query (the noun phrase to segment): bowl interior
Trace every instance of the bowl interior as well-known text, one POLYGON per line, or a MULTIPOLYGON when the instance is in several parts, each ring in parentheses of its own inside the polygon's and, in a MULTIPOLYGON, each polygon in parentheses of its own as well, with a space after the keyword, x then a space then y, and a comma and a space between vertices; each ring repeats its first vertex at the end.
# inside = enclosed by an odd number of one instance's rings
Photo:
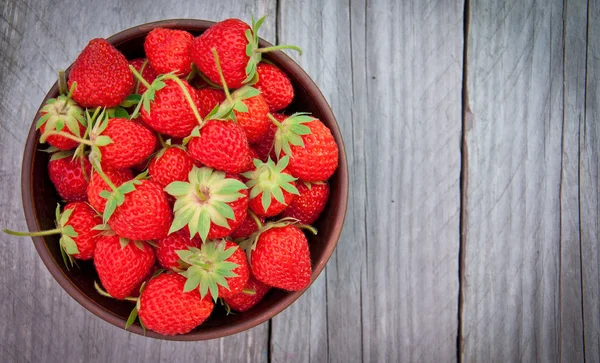
MULTIPOLYGON (((319 275, 331 255, 339 237, 345 214, 348 188, 347 168, 344 148, 338 126, 326 101, 312 81, 301 68, 283 53, 277 52, 264 57, 286 71, 292 81, 296 93, 294 101, 286 110, 286 115, 298 111, 310 112, 330 128, 340 148, 340 166, 330 180, 331 194, 327 207, 315 225, 319 232, 316 236, 308 235, 313 269, 312 282, 319 275)), ((44 263, 63 288, 81 304, 93 313, 115 325, 123 327, 133 306, 131 302, 113 300, 99 295, 92 286, 98 279, 92 262, 78 261, 79 268, 75 267, 67 270, 62 261, 58 236, 32 238, 44 263)), ((39 109, 30 130, 24 153, 22 179, 22 192, 26 219, 30 230, 54 229, 54 211, 60 200, 48 176, 47 169, 49 154, 38 150, 45 147, 39 144, 39 135, 34 128, 39 115, 39 109)), ((167 337, 150 332, 145 335, 157 338, 180 340, 204 340, 228 335, 250 328, 263 322, 280 312, 300 296, 304 291, 290 292, 274 289, 259 304, 247 312, 226 315, 223 309, 217 307, 209 319, 194 331, 181 336, 167 337)), ((155 27, 168 27, 184 29, 198 36, 213 23, 197 20, 169 20, 147 24, 126 30, 107 39, 129 59, 143 57, 143 42, 146 34, 155 27)), ((58 95, 56 83, 42 103, 58 95)), ((128 329, 139 334, 145 334, 137 323, 128 329)), ((269 44, 261 40, 263 47, 269 44)))

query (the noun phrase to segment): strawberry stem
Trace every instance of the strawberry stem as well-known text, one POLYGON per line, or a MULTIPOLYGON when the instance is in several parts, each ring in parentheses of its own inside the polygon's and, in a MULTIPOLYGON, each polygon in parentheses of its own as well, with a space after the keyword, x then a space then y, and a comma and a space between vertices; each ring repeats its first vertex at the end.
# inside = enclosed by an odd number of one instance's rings
POLYGON ((73 82, 71 88, 70 88, 65 101, 62 107, 61 111, 66 111, 67 106, 72 97, 72 95, 75 90, 77 86, 77 82, 73 82))
POLYGON ((149 89, 151 88, 151 86, 135 68, 131 65, 129 65, 129 67, 131 71, 134 75, 136 79, 149 89))
MULTIPOLYGON (((210 86, 216 89, 222 89, 222 86, 219 85, 213 82, 209 79, 202 73, 198 71, 197 73, 200 78, 206 83, 210 86)), ((199 87, 202 88, 204 87, 199 87)))
POLYGON ((267 115, 270 120, 280 129, 283 130, 283 125, 270 113, 267 114, 267 115))
POLYGON ((249 295, 255 295, 256 293, 256 291, 251 289, 244 288, 242 291, 242 293, 249 295))
POLYGON ((288 49, 297 51, 300 55, 302 55, 302 51, 299 47, 292 45, 276 45, 278 46, 273 46, 262 48, 256 49, 257 54, 258 53, 264 53, 279 50, 288 49))
POLYGON ((220 77, 224 92, 228 101, 233 104, 233 101, 223 74, 219 58, 216 48, 212 48, 212 51, 215 62, 216 67, 220 77))
POLYGON ((44 134, 47 136, 57 135, 60 136, 79 142, 80 144, 84 144, 89 146, 93 146, 94 145, 91 141, 83 139, 66 132, 62 131, 51 131, 44 134))
POLYGON ((94 170, 99 174, 104 181, 113 191, 118 193, 119 192, 117 188, 107 176, 103 172, 100 166, 98 165, 96 160, 91 160, 92 165, 94 170))
POLYGON ((51 230, 35 232, 25 232, 15 231, 7 229, 2 229, 3 232, 10 235, 19 236, 32 236, 30 237, 44 236, 58 234, 62 233, 62 231, 60 228, 56 228, 51 230))
MULTIPOLYGON (((145 60, 140 68, 139 74, 141 75, 145 69, 148 63, 148 59, 145 59, 145 60)), ((136 78, 136 83, 135 92, 133 93, 137 94, 139 93, 140 83, 139 79, 136 78)))
POLYGON ((167 75, 163 75, 164 79, 170 79, 174 81, 179 85, 183 92, 185 97, 189 104, 197 120, 199 125, 202 126, 204 122, 199 114, 198 110, 195 103, 194 102, 191 97, 190 93, 189 93, 187 88, 179 78, 171 74, 165 74, 167 75))
POLYGON ((256 214, 251 211, 248 211, 251 217, 257 225, 258 229, 260 229, 264 226, 263 225, 260 220, 256 215, 256 214))
POLYGON ((67 92, 68 91, 66 78, 64 70, 59 70, 58 73, 58 82, 59 94, 63 94, 67 92))
POLYGON ((157 133, 157 137, 162 147, 162 148, 166 149, 170 146, 166 144, 161 134, 159 133, 157 133))
POLYGON ((124 300, 135 302, 139 301, 138 300, 138 298, 132 297, 125 297, 124 300))

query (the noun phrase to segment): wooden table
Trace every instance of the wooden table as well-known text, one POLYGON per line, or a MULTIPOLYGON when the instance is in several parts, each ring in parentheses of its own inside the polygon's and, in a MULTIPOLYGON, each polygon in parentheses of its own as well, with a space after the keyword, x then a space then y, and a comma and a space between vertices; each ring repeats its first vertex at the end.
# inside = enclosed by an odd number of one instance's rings
POLYGON ((246 332, 219 340, 191 343, 158 341, 131 334, 100 320, 72 300, 45 270, 30 240, 0 235, 0 360, 10 362, 147 362, 160 361, 383 362, 600 361, 599 180, 600 122, 600 0, 449 1, 322 0, 200 1, 94 1, 83 7, 75 0, 2 0, 0 24, 0 226, 25 229, 19 188, 21 153, 29 125, 42 98, 55 80, 57 69, 67 67, 91 38, 107 36, 134 25, 164 18, 249 19, 251 13, 270 15, 260 35, 271 42, 298 44, 306 53, 295 58, 319 85, 331 105, 343 132, 350 166, 351 186, 349 209, 341 241, 325 272, 301 299, 271 321, 246 332))

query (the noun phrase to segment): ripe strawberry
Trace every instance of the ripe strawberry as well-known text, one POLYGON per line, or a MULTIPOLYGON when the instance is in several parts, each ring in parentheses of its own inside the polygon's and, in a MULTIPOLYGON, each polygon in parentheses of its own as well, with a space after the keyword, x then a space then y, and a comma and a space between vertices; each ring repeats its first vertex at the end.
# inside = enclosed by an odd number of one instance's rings
POLYGON ((201 299, 197 289, 184 293, 184 287, 186 283, 186 279, 180 275, 172 273, 166 273, 154 278, 148 282, 140 296, 139 303, 139 318, 146 328, 163 335, 186 334, 204 322, 211 314, 214 304, 209 298, 201 299))
POLYGON ((113 234, 114 235, 101 235, 97 241, 94 259, 94 264, 103 288, 113 297, 121 300, 131 295, 134 291, 146 277, 153 266, 155 261, 154 251, 149 245, 144 242, 139 241, 133 242, 113 234))
MULTIPOLYGON (((100 213, 104 212, 106 203, 106 199, 101 197, 100 194, 103 191, 111 192, 111 189, 97 172, 93 172, 87 188, 87 197, 90 204, 94 209, 100 213)), ((116 169, 104 168, 103 171, 107 177, 114 185, 118 187, 130 180, 133 179, 133 175, 130 169, 116 169)))
POLYGON ((255 159, 259 159, 258 153, 251 147, 250 146, 246 163, 244 168, 242 169, 241 173, 243 173, 251 171, 255 169, 254 160, 255 159))
POLYGON ((189 53, 189 49, 193 39, 193 35, 187 31, 175 29, 155 28, 146 37, 144 44, 144 50, 149 61, 153 68, 160 74, 164 74, 172 72, 179 76, 184 76, 190 73, 191 69, 191 59, 189 53))
MULTIPOLYGON (((141 111, 142 118, 145 123, 158 132, 169 136, 182 138, 189 136, 193 128, 199 124, 192 108, 187 99, 183 89, 174 79, 167 79, 162 82, 159 77, 152 85, 159 89, 147 91, 154 92, 154 99, 149 101, 149 110, 142 106, 141 111)), ((189 85, 185 80, 179 80, 194 103, 197 109, 199 106, 199 98, 196 90, 189 85)))
POLYGON ((205 241, 209 238, 223 238, 244 221, 248 205, 248 193, 245 186, 240 180, 225 173, 206 167, 198 168, 194 166, 188 176, 188 182, 173 182, 166 187, 165 191, 176 198, 175 209, 175 217, 169 233, 188 227, 189 235, 192 237, 199 233, 201 240, 205 241))
POLYGON ((48 165, 48 174, 58 193, 61 197, 68 202, 77 201, 85 201, 87 197, 88 180, 91 176, 91 165, 87 158, 77 159, 73 159, 70 155, 66 155, 59 153, 55 153, 51 158, 48 165))
POLYGON ((274 112, 285 108, 292 102, 294 95, 294 89, 288 76, 280 69, 274 65, 260 62, 257 67, 258 80, 254 86, 256 88, 261 92, 271 112, 274 112))
POLYGON ((266 217, 274 216, 282 212, 292 201, 298 193, 295 182, 296 178, 287 173, 285 169, 289 160, 288 156, 284 156, 276 165, 270 158, 267 164, 255 159, 256 170, 241 174, 249 180, 246 184, 250 190, 250 200, 249 204, 250 208, 256 215, 266 217))
POLYGON ((282 122, 280 128, 276 131, 275 140, 275 151, 276 155, 281 156, 282 152, 290 157, 288 169, 291 174, 301 180, 310 182, 315 181, 325 181, 334 173, 338 165, 338 147, 329 129, 320 121, 303 113, 298 113, 289 117, 282 122))
MULTIPOLYGON (((250 211, 249 211, 246 218, 231 234, 231 238, 236 239, 249 237, 252 233, 256 232, 259 228, 259 226, 256 222, 250 211)), ((260 220, 261 226, 265 221, 265 217, 254 216, 260 220)))
POLYGON ((108 224, 119 236, 133 240, 149 240, 162 238, 167 236, 170 226, 173 220, 173 215, 166 196, 161 186, 154 182, 149 180, 135 181, 135 190, 128 192, 124 192, 124 199, 123 203, 115 208, 112 217, 106 217, 106 210, 105 213, 105 220, 108 220, 108 224))
POLYGON ((225 81, 230 88, 238 88, 254 79, 256 74, 256 68, 262 57, 262 53, 282 49, 293 49, 302 52, 297 46, 282 45, 258 49, 258 31, 265 18, 263 17, 256 22, 252 21, 252 28, 245 23, 238 19, 226 19, 212 26, 201 35, 195 38, 190 48, 190 53, 192 60, 201 72, 214 83, 221 84, 221 80, 211 53, 214 48, 223 61, 222 66, 225 81))
POLYGON ((194 161, 185 150, 177 146, 173 146, 162 150, 153 158, 148 168, 148 172, 151 180, 155 182, 164 188, 173 181, 186 181, 189 173, 194 165, 194 161))
POLYGON ((315 222, 324 209, 328 200, 330 191, 329 187, 327 183, 302 183, 297 183, 297 188, 300 194, 294 198, 287 208, 283 211, 282 216, 285 217, 291 217, 297 219, 304 224, 311 224, 315 222))
MULTIPOLYGON (((129 64, 133 66, 142 76, 147 82, 151 84, 156 79, 158 75, 147 59, 138 58, 130 61, 129 64)), ((135 94, 143 94, 148 88, 142 83, 136 80, 134 83, 134 86, 131 92, 135 94)))
POLYGON ((243 291, 235 295, 223 299, 232 311, 245 312, 260 302, 266 294, 270 291, 271 287, 257 280, 254 276, 251 275, 243 291))
POLYGON ((196 160, 207 166, 234 174, 238 174, 246 165, 249 149, 247 139, 243 129, 236 122, 209 120, 205 124, 201 130, 199 137, 192 137, 188 145, 188 153, 196 160))
POLYGON ((222 90, 211 88, 205 88, 197 90, 197 93, 200 101, 198 109, 201 117, 204 118, 218 105, 222 103, 226 98, 225 94, 222 90))
POLYGON ((179 273, 188 279, 188 283, 186 283, 186 291, 197 288, 199 289, 201 297, 205 297, 209 291, 215 302, 218 297, 227 297, 232 296, 241 292, 246 284, 248 280, 250 272, 246 256, 242 250, 234 242, 223 240, 217 241, 209 241, 202 244, 200 248, 191 247, 187 250, 177 251, 178 255, 182 261, 189 265, 186 271, 179 273))
POLYGON ((252 246, 248 248, 252 272, 256 279, 267 285, 290 291, 304 290, 310 283, 312 271, 308 242, 303 232, 297 226, 274 223, 271 227, 267 226, 254 239, 252 246))
MULTIPOLYGON (((108 119, 106 128, 99 135, 108 136, 112 142, 99 147, 102 157, 102 165, 112 168, 118 169, 130 167, 143 161, 154 151, 157 140, 154 134, 149 130, 136 122, 120 118, 108 119)), ((92 135, 92 140, 98 136, 92 135)))
MULTIPOLYGON (((262 96, 261 94, 239 101, 244 103, 247 109, 246 113, 234 110, 235 118, 245 131, 249 143, 260 141, 267 134, 271 123, 268 118, 267 115, 269 111, 269 107, 262 96)), ((235 93, 231 96, 235 97, 235 93)))
POLYGON ((104 39, 97 38, 90 41, 75 61, 69 75, 68 83, 69 89, 75 81, 77 85, 72 97, 80 106, 89 108, 96 107, 104 107, 109 108, 117 106, 128 96, 133 86, 133 77, 130 71, 127 59, 116 49, 104 39))
MULTIPOLYGON (((252 144, 251 146, 257 153, 259 159, 266 163, 269 158, 276 160, 277 158, 274 150, 275 134, 278 128, 277 125, 271 122, 268 130, 263 137, 258 141, 252 144)), ((272 116, 281 123, 287 116, 277 113, 272 114, 272 116)))
POLYGON ((65 95, 61 95, 56 98, 49 99, 41 110, 39 119, 36 124, 36 129, 39 129, 42 135, 39 142, 47 142, 51 145, 61 150, 69 150, 77 147, 79 143, 76 141, 60 135, 45 135, 46 132, 52 132, 61 131, 70 135, 79 137, 85 132, 86 121, 83 109, 76 104, 72 99, 65 95))
POLYGON ((156 256, 159 263, 163 268, 167 269, 180 268, 179 257, 175 252, 179 250, 186 250, 190 247, 200 247, 202 241, 198 238, 189 239, 189 235, 181 231, 170 234, 157 241, 156 256))

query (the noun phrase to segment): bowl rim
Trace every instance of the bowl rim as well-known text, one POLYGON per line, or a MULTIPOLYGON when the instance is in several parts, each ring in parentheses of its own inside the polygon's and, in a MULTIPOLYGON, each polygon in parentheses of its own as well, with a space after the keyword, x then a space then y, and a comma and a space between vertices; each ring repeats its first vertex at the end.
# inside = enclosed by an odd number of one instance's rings
MULTIPOLYGON (((183 341, 198 341, 219 338, 245 331, 265 322, 280 313, 295 301, 310 287, 320 274, 331 257, 339 241, 347 210, 349 180, 346 153, 339 125, 327 101, 315 83, 301 67, 284 52, 276 51, 269 54, 274 61, 296 76, 301 86, 313 97, 317 107, 323 111, 322 117, 332 121, 330 129, 338 145, 339 151, 338 176, 341 193, 341 201, 333 217, 339 222, 332 225, 332 238, 335 242, 327 244, 320 261, 313 261, 313 272, 309 286, 303 290, 289 293, 263 312, 227 326, 217 326, 181 335, 167 336, 150 331, 144 332, 140 325, 134 324, 126 330, 143 336, 166 340, 183 341)), ((49 272, 64 290, 83 307, 101 319, 124 330, 125 320, 91 299, 74 284, 69 279, 52 257, 43 237, 32 237, 36 250, 49 272)), ((33 200, 33 163, 39 136, 35 127, 39 113, 46 100, 59 89, 56 82, 50 89, 36 112, 27 137, 22 160, 21 183, 22 202, 27 226, 30 231, 40 231, 40 226, 36 217, 37 213, 33 200)), ((167 19, 143 24, 126 29, 106 38, 112 45, 117 46, 126 41, 141 36, 156 27, 179 28, 191 31, 200 31, 212 25, 216 22, 197 19, 167 19)), ((261 48, 272 45, 261 38, 260 43, 261 48)))

